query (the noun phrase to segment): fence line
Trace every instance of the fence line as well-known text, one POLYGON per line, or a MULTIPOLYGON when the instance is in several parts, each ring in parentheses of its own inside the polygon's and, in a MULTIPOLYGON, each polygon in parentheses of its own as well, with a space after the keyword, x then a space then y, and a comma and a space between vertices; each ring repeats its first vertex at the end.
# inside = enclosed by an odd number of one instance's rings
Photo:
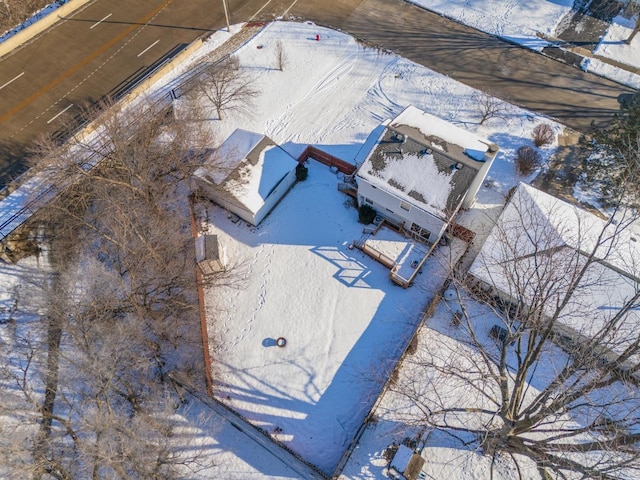
MULTIPOLYGON (((203 280, 202 272, 196 262, 195 253, 195 242, 194 245, 194 262, 196 274, 196 285, 198 297, 200 324, 202 340, 205 373, 206 387, 209 395, 213 397, 213 384, 210 353, 208 338, 208 332, 206 318, 206 308, 204 299, 203 280)), ((194 242, 198 236, 198 231, 193 202, 193 197, 189 196, 189 202, 190 216, 192 235, 194 242)))
POLYGON ((331 167, 336 167, 339 171, 348 175, 352 175, 356 170, 356 166, 338 158, 309 144, 298 158, 298 163, 303 163, 310 158, 331 167))

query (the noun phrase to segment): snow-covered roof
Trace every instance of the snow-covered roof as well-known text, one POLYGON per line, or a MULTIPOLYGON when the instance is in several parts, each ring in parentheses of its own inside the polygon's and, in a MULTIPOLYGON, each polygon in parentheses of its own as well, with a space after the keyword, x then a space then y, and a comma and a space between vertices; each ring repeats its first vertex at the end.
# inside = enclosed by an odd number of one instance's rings
POLYGON ((414 453, 414 451, 406 446, 401 444, 398 448, 390 464, 390 467, 394 468, 400 473, 404 472, 408 465, 410 460, 414 453))
MULTIPOLYGON (((640 281, 640 251, 638 229, 631 226, 620 229, 597 216, 525 184, 521 183, 506 206, 470 269, 470 274, 512 297, 525 293, 526 301, 531 303, 539 286, 535 279, 540 278, 554 286, 547 294, 560 297, 566 294, 574 272, 586 263, 589 254, 595 250, 596 262, 592 263, 559 319, 560 323, 580 334, 589 337, 597 334, 636 292, 640 281)), ((634 339, 640 322, 640 313, 632 308, 623 322, 618 322, 616 336, 608 339, 613 350, 617 351, 624 347, 625 341, 634 339)), ((550 313, 554 306, 552 301, 544 305, 550 313)))
POLYGON ((253 213, 257 212, 263 205, 265 200, 285 176, 297 166, 297 161, 273 141, 264 135, 237 128, 218 149, 210 153, 204 165, 196 170, 195 175, 208 183, 212 183, 220 187, 253 213))
MULTIPOLYGON (((407 134, 415 140, 446 152, 452 147, 459 146, 470 159, 480 162, 485 162, 485 154, 491 142, 480 138, 474 134, 451 123, 423 111, 414 106, 409 105, 391 122, 390 127, 402 133, 407 134)), ((461 156, 455 159, 466 162, 467 157, 461 156)), ((450 152, 458 157, 457 152, 450 152)))
POLYGON ((458 207, 483 165, 492 162, 498 150, 497 146, 486 140, 481 139, 472 133, 418 109, 413 106, 409 106, 392 121, 384 123, 385 128, 359 169, 358 176, 375 186, 390 192, 402 199, 437 216, 445 218, 458 207))
POLYGON ((394 469, 404 476, 402 477, 408 480, 413 480, 417 479, 420 473, 421 469, 425 462, 424 458, 414 452, 413 450, 406 446, 401 444, 398 448, 389 466, 389 467, 394 469))
POLYGON ((640 266, 634 262, 640 261, 640 229, 633 225, 623 228, 617 227, 618 221, 607 225, 607 221, 585 210, 550 195, 527 184, 520 183, 505 208, 483 248, 495 256, 500 250, 499 245, 508 231, 512 254, 519 257, 528 256, 541 249, 551 249, 563 246, 588 254, 600 243, 596 256, 610 267, 638 276, 640 266), (603 229, 606 233, 600 238, 603 229))

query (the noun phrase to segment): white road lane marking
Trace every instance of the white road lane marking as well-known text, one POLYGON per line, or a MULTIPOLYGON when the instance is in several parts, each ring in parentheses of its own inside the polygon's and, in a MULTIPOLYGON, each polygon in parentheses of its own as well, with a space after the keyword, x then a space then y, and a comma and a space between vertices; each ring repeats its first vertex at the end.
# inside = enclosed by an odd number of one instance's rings
POLYGON ((24 75, 24 72, 21 73, 1 86, 0 85, 0 90, 7 86, 19 78, 24 75))
POLYGON ((101 23, 107 19, 111 16, 112 16, 112 13, 110 13, 103 18, 91 26, 90 29, 92 29, 97 26, 101 23))
POLYGON ((72 107, 73 107, 73 104, 71 104, 57 114, 48 121, 45 123, 49 124, 58 118, 59 116, 63 114, 72 107))
POLYGON ((298 0, 294 0, 293 2, 287 9, 283 14, 283 17, 285 17, 291 9, 296 4, 298 0))
POLYGON ((272 0, 268 0, 253 16, 249 19, 249 22, 254 20, 260 13, 263 10, 267 7, 272 0))
POLYGON ((148 47, 138 54, 137 57, 139 57, 146 53, 149 50, 158 43, 159 43, 160 40, 158 39, 148 47))

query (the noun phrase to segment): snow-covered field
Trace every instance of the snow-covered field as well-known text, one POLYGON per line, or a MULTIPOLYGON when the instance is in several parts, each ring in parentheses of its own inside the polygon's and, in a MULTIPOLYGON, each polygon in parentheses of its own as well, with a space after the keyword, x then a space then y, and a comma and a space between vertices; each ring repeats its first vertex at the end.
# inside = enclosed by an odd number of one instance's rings
MULTIPOLYGON (((415 327, 420 312, 441 280, 446 262, 430 259, 416 285, 405 291, 389 282, 387 269, 347 246, 362 234, 355 210, 335 187, 339 178, 325 167, 311 162, 309 180, 296 186, 257 229, 232 223, 218 207, 209 207, 208 218, 211 231, 219 234, 227 261, 238 264, 238 286, 224 294, 212 291, 208 298, 215 350, 213 360, 221 397, 254 422, 274 432, 277 427, 283 431, 275 435, 328 473, 332 471, 376 396, 385 371, 415 327), (289 341, 285 349, 272 346, 280 335, 289 341)), ((479 125, 477 91, 397 56, 365 48, 346 35, 308 23, 272 23, 237 53, 241 67, 253 75, 260 92, 249 116, 218 121, 213 111, 206 121, 221 143, 236 127, 267 134, 295 157, 310 143, 348 161, 353 161, 370 133, 381 121, 395 116, 409 103, 497 143, 502 149, 489 173, 490 187, 481 188, 476 206, 463 215, 460 222, 483 234, 488 216, 497 214, 503 201, 503 195, 519 180, 513 170, 513 155, 518 146, 531 144, 531 129, 544 120, 559 132, 562 126, 505 103, 503 116, 479 125), (282 72, 275 68, 275 42, 281 41, 289 61, 282 72)), ((286 467, 280 468, 265 452, 249 450, 233 427, 207 428, 196 414, 184 412, 192 425, 189 431, 220 466, 208 469, 212 478, 292 478, 286 467)), ((220 31, 197 53, 202 56, 230 35, 220 31)), ((182 68, 155 84, 157 89, 174 84, 182 68)), ((177 101, 176 110, 187 118, 187 102, 177 101)), ((553 146, 542 151, 546 159, 553 152, 553 146)))
POLYGON ((550 43, 537 36, 538 32, 547 37, 553 36, 558 25, 564 16, 570 12, 573 4, 573 0, 511 0, 507 1, 501 0, 409 0, 410 2, 441 14, 482 31, 501 37, 535 50, 540 50, 550 43))

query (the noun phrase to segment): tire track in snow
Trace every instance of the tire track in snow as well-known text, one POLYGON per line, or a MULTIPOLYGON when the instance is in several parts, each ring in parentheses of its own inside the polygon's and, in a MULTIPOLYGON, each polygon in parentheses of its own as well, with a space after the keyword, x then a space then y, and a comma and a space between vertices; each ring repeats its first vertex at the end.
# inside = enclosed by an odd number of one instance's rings
POLYGON ((340 131, 353 130, 354 125, 363 125, 363 131, 371 130, 372 100, 367 98, 378 83, 382 72, 397 61, 397 57, 357 45, 353 52, 323 75, 306 93, 302 98, 288 105, 282 114, 266 122, 267 134, 271 137, 304 144, 323 143, 349 143, 354 141, 350 133, 347 137, 341 136, 340 131), (348 98, 350 103, 357 104, 353 110, 345 111, 340 108, 342 98, 348 98), (312 132, 305 135, 298 134, 297 132, 312 132), (291 124, 301 128, 292 129, 291 124), (362 112, 370 113, 363 116, 362 112))
POLYGON ((309 103, 315 104, 315 97, 334 85, 339 81, 340 77, 346 75, 352 71, 354 62, 353 61, 360 53, 361 47, 357 45, 357 51, 346 57, 315 83, 306 93, 302 98, 287 105, 285 112, 278 117, 270 120, 266 122, 266 130, 270 138, 278 138, 278 135, 288 128, 297 112, 300 109, 310 100, 313 101, 309 103))
POLYGON ((373 86, 369 89, 368 94, 379 100, 379 102, 375 102, 376 106, 379 104, 383 106, 383 112, 374 112, 370 110, 370 114, 374 116, 379 123, 389 118, 394 118, 404 107, 389 97, 385 90, 384 83, 389 77, 393 76, 394 80, 399 78, 402 79, 404 74, 399 57, 395 57, 385 65, 385 67, 373 86))

